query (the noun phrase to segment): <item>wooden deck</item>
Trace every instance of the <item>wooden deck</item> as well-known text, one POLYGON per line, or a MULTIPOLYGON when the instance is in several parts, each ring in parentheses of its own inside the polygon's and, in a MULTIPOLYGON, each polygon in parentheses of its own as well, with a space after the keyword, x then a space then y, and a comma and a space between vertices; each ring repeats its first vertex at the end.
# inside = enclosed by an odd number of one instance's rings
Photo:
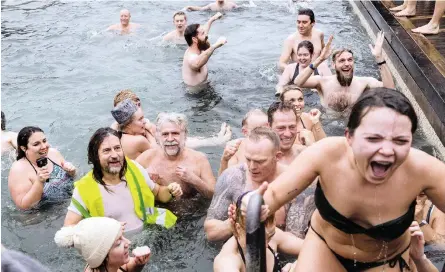
POLYGON ((375 33, 381 30, 385 32, 386 42, 384 48, 396 68, 413 95, 441 141, 445 146, 445 16, 441 17, 439 34, 435 35, 425 35, 413 33, 411 29, 427 24, 433 15, 435 1, 418 1, 416 8, 416 16, 412 17, 396 17, 389 10, 390 7, 401 5, 404 1, 394 1, 390 0, 380 1, 376 1, 362 0, 356 5, 375 33))

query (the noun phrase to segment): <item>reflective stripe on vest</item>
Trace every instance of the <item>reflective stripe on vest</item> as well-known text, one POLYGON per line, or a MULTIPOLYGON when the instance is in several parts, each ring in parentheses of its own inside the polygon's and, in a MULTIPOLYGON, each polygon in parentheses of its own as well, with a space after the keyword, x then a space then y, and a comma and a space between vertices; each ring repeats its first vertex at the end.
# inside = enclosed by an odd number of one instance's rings
MULTIPOLYGON (((144 177, 136 165, 131 160, 127 159, 127 170, 125 174, 125 178, 133 200, 135 214, 146 224, 157 224, 169 228, 175 225, 177 218, 173 213, 166 209, 154 207, 155 198, 152 192, 146 183, 144 177), (139 182, 139 180, 143 181, 145 182, 139 182)), ((74 184, 78 190, 79 194, 87 209, 79 209, 78 205, 83 208, 81 204, 73 198, 72 201, 73 205, 79 210, 84 218, 91 216, 104 216, 104 207, 101 193, 99 188, 100 184, 96 182, 92 175, 92 171, 91 171, 74 184)))

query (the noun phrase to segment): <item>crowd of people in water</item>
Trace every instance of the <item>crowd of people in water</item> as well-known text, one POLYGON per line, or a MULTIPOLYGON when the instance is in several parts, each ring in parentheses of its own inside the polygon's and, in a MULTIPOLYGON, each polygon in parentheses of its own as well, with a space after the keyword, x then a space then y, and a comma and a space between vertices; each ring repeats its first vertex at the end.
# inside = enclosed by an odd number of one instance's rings
MULTIPOLYGON (((332 51, 333 37, 325 38, 323 32, 315 27, 315 14, 310 8, 299 9, 296 19, 297 30, 285 39, 282 52, 277 64, 281 74, 275 89, 270 92, 271 104, 267 111, 253 109, 247 112, 241 122, 243 138, 232 139, 231 127, 223 123, 217 137, 189 137, 186 115, 173 112, 161 112, 153 123, 145 118, 140 98, 130 90, 121 90, 115 95, 111 114, 115 121, 110 127, 97 128, 88 142, 87 161, 93 168, 82 177, 75 175, 79 170, 58 151, 51 147, 44 131, 36 126, 25 127, 17 133, 6 130, 6 116, 1 112, 2 153, 16 148, 17 156, 9 171, 8 187, 12 200, 19 210, 38 209, 41 205, 71 199, 64 222, 54 239, 59 247, 75 247, 87 263, 84 271, 141 271, 150 258, 151 253, 149 247, 139 247, 129 253, 130 241, 123 236, 157 224, 168 229, 174 227, 178 216, 173 203, 180 206, 181 200, 198 196, 211 200, 203 227, 208 241, 226 241, 214 261, 214 271, 246 271, 246 215, 247 203, 253 194, 264 195, 264 204, 261 208, 261 219, 265 225, 267 271, 439 271, 424 254, 424 244, 445 245, 445 164, 436 158, 412 147, 412 140, 418 124, 416 112, 407 97, 397 90, 383 53, 384 33, 378 33, 374 46, 369 47, 380 72, 381 80, 355 75, 353 49, 347 48, 332 51), (305 111, 305 92, 317 92, 323 107, 331 111, 345 113, 349 116, 343 137, 327 137, 320 120, 322 112, 316 108, 305 111), (194 149, 204 146, 225 145, 216 177, 205 154, 194 149), (297 261, 283 265, 277 256, 282 253, 295 257, 297 261), (330 57, 332 66, 327 65, 330 57)), ((218 12, 204 24, 188 24, 185 11, 174 12, 173 21, 176 29, 164 36, 164 41, 188 45, 183 61, 182 76, 187 86, 196 87, 208 82, 207 62, 216 49, 228 42, 223 36, 211 45, 208 36, 212 23, 221 18, 224 13, 239 7, 232 1, 218 0, 204 7, 186 6, 186 11, 207 10, 218 12)), ((120 34, 129 34, 141 25, 131 22, 130 11, 121 10, 120 23, 107 28, 120 34)), ((26 258, 16 252, 2 249, 2 265, 13 267, 13 258, 26 258)), ((405 1, 403 12, 413 14, 410 1, 405 1)), ((256 6, 251 0, 248 6, 256 6)))

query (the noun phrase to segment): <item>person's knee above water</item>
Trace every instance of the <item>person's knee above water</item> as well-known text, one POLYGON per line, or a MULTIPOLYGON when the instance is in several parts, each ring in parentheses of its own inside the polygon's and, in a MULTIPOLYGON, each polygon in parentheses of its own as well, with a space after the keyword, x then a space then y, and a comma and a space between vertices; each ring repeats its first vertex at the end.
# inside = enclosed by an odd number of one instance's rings
MULTIPOLYGON (((214 263, 214 272, 235 271, 246 271, 246 224, 246 214, 249 196, 251 193, 244 193, 238 197, 236 204, 236 208, 234 224, 234 231, 233 235, 224 245, 221 251, 216 257, 214 263)), ((283 231, 276 227, 275 221, 275 217, 272 213, 265 221, 265 234, 266 260, 267 272, 273 272, 288 271, 288 269, 283 270, 280 263, 279 264, 278 252, 297 257, 304 241, 291 234, 283 231)))
POLYGON ((372 268, 385 266, 385 271, 401 271, 410 265, 409 253, 410 235, 408 229, 414 219, 417 194, 423 191, 440 210, 445 210, 445 164, 437 159, 421 151, 411 147, 413 136, 418 124, 416 113, 408 99, 401 93, 395 90, 384 88, 377 88, 362 94, 352 108, 344 137, 330 137, 321 140, 304 151, 304 157, 298 156, 282 175, 268 185, 264 184, 260 191, 267 189, 264 195, 264 200, 271 213, 293 199, 319 176, 315 197, 316 210, 311 219, 311 228, 306 236, 304 246, 299 256, 296 271, 367 271, 372 268))
POLYGON ((321 112, 317 109, 313 109, 308 113, 304 112, 305 103, 304 100, 304 95, 302 90, 294 85, 287 85, 284 89, 280 96, 280 100, 283 102, 289 102, 293 104, 297 113, 297 136, 294 144, 303 144, 302 139, 306 145, 310 145, 312 143, 311 140, 317 141, 321 139, 326 137, 326 135, 321 124, 320 120, 321 112), (313 137, 307 135, 312 132, 313 137), (310 139, 307 143, 306 139, 310 139))
MULTIPOLYGON (((207 63, 214 50, 224 45, 227 41, 224 37, 220 37, 215 44, 211 45, 208 40, 208 34, 211 24, 207 24, 203 26, 199 24, 193 24, 186 27, 184 37, 189 47, 184 54, 182 70, 182 75, 184 83, 189 86, 197 86, 207 81, 208 73, 207 63)), ((214 16, 212 22, 223 15, 219 13, 214 16)))
POLYGON ((120 11, 120 22, 121 23, 112 25, 106 29, 108 30, 106 31, 115 30, 120 31, 120 34, 128 34, 141 26, 140 24, 132 23, 130 22, 131 16, 131 15, 129 11, 130 10, 124 9, 120 11))
POLYGON ((140 231, 144 225, 153 224, 158 224, 168 228, 174 226, 177 217, 168 210, 154 207, 155 200, 162 202, 169 202, 173 197, 182 195, 181 185, 173 183, 168 186, 159 185, 153 182, 144 168, 134 161, 125 157, 120 141, 121 134, 110 128, 100 128, 92 136, 88 145, 88 163, 93 165, 93 169, 75 183, 75 187, 65 220, 64 226, 76 224, 84 218, 105 216, 113 218, 122 222, 126 222, 128 231, 140 231))
POLYGON ((302 88, 309 88, 316 89, 320 97, 321 104, 326 108, 329 108, 337 112, 347 112, 363 92, 373 88, 381 87, 394 88, 394 82, 390 71, 383 57, 382 47, 384 39, 384 35, 381 31, 377 36, 376 42, 372 52, 375 58, 381 74, 382 82, 372 77, 364 77, 354 76, 354 59, 353 52, 349 49, 343 49, 335 51, 332 55, 332 64, 336 74, 331 76, 311 76, 314 70, 331 55, 331 45, 333 38, 332 35, 319 57, 311 64, 300 73, 294 81, 295 85, 302 88))
MULTIPOLYGON (((209 137, 187 137, 186 146, 192 148, 196 148, 221 145, 230 140, 232 135, 231 127, 225 123, 221 123, 221 128, 217 136, 209 137)), ((126 89, 118 92, 114 99, 114 108, 120 103, 129 98, 138 108, 142 109, 141 100, 135 93, 130 90, 126 89)), ((156 125, 150 122, 150 120, 144 117, 145 125, 145 132, 144 134, 151 146, 158 145, 155 138, 156 130, 156 125)), ((116 130, 119 130, 119 124, 115 121, 110 127, 116 130)))
POLYGON ((9 131, 6 130, 6 119, 5 115, 3 111, 1 111, 1 147, 2 153, 5 152, 10 151, 13 149, 17 149, 17 135, 19 135, 15 132, 9 131))
POLYGON ((123 134, 120 140, 122 145, 123 150, 126 156, 131 159, 135 159, 141 154, 148 149, 153 147, 147 138, 146 124, 143 112, 141 108, 136 106, 130 99, 127 99, 117 105, 111 112, 112 115, 116 121, 119 125, 119 131, 123 134))
MULTIPOLYGON (((264 182, 269 182, 277 177, 285 170, 286 166, 279 163, 282 156, 280 149, 280 140, 277 134, 271 129, 267 127, 258 127, 253 129, 245 140, 245 147, 244 152, 246 162, 231 167, 225 170, 218 178, 213 198, 208 211, 204 226, 206 234, 208 240, 215 241, 226 240, 232 235, 231 226, 227 214, 227 210, 230 204, 235 202, 242 193, 248 190, 252 190, 257 188, 264 182)), ((304 230, 307 227, 297 223, 289 227, 286 222, 292 222, 300 219, 293 216, 299 216, 306 213, 286 213, 287 210, 295 211, 293 203, 281 209, 276 214, 277 226, 293 233, 300 233, 300 228, 304 230)))
POLYGON ((17 151, 17 160, 12 164, 8 178, 8 186, 12 199, 17 207, 21 209, 29 209, 35 207, 39 204, 55 202, 59 202, 69 198, 72 190, 73 178, 75 176, 76 170, 72 163, 66 161, 57 149, 51 148, 42 129, 35 127, 25 127, 18 132, 17 142, 18 146, 17 151))
MULTIPOLYGON (((244 148, 244 142, 245 138, 238 138, 227 143, 222 156, 220 164, 219 173, 220 174, 226 169, 231 166, 241 163, 245 163, 244 148)), ((248 137, 249 133, 255 128, 260 127, 267 127, 269 126, 266 113, 259 109, 253 109, 248 112, 244 117, 241 124, 244 137, 248 137)))
POLYGON ((208 10, 215 11, 221 11, 219 12, 226 11, 230 11, 230 10, 238 8, 237 4, 235 2, 227 0, 215 0, 215 2, 202 7, 198 6, 186 6, 184 9, 188 11, 204 11, 208 10))
POLYGON ((314 48, 313 53, 313 57, 316 58, 319 56, 321 51, 324 47, 324 36, 323 32, 315 28, 314 29, 315 21, 315 17, 314 12, 310 9, 299 9, 296 22, 297 24, 297 32, 290 35, 288 37, 284 42, 282 52, 278 64, 280 71, 284 71, 290 59, 294 62, 298 62, 298 46, 300 42, 306 40, 311 42, 314 48))
POLYGON ((187 26, 187 18, 186 14, 182 11, 178 11, 174 13, 173 18, 173 22, 175 26, 175 30, 172 31, 167 34, 163 37, 163 41, 172 42, 176 44, 186 44, 185 38, 184 37, 184 33, 187 26))
POLYGON ((432 244, 439 245, 443 248, 445 244, 445 214, 436 207, 427 197, 423 191, 422 193, 418 195, 416 200, 417 202, 416 208, 415 219, 418 223, 424 235, 424 239, 426 244, 432 244))
POLYGON ((198 192, 204 197, 210 198, 213 194, 215 183, 215 179, 209 162, 205 154, 194 150, 185 146, 187 135, 187 120, 185 115, 176 113, 160 113, 157 118, 156 123, 156 139, 159 144, 156 148, 147 150, 136 159, 144 168, 148 168, 149 173, 156 177, 155 182, 165 185, 175 182, 180 184, 184 193, 184 197, 189 197, 194 196, 198 192))
POLYGON ((100 271, 117 272, 132 272, 141 271, 149 260, 151 255, 150 249, 146 246, 133 250, 133 257, 130 257, 129 247, 131 242, 123 236, 125 226, 120 222, 114 219, 105 217, 91 217, 83 220, 76 225, 72 226, 64 227, 55 234, 54 240, 59 247, 73 247, 77 249, 87 263, 84 272, 100 271))
MULTIPOLYGON (((287 85, 294 84, 294 80, 296 79, 300 72, 308 66, 313 60, 314 52, 314 48, 313 43, 307 40, 303 40, 298 44, 296 53, 297 59, 295 63, 287 65, 279 79, 279 81, 276 87, 276 96, 283 92, 283 87, 287 85)), ((332 75, 332 73, 326 63, 327 62, 323 62, 320 66, 314 70, 313 75, 327 76, 332 75)))

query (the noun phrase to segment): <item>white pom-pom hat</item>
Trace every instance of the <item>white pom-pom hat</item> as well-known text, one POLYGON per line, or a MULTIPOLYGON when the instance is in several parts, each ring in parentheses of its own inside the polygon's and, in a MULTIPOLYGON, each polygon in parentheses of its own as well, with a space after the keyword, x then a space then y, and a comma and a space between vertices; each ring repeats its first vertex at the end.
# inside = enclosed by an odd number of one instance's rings
POLYGON ((114 219, 105 217, 92 217, 81 220, 76 226, 64 227, 55 234, 54 240, 59 247, 69 247, 74 246, 80 253, 91 268, 96 268, 101 265, 108 254, 111 248, 122 229, 121 223, 114 219))

